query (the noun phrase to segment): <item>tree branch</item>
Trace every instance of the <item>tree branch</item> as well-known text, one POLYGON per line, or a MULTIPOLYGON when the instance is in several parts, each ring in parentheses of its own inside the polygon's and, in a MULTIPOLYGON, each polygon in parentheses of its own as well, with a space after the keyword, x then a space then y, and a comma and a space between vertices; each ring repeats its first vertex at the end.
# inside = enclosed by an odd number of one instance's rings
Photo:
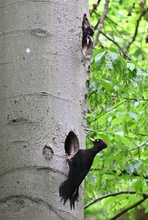
POLYGON ((139 24, 143 16, 145 15, 146 11, 147 10, 143 10, 138 19, 136 25, 135 31, 133 36, 131 42, 128 43, 127 47, 127 51, 128 51, 131 45, 135 40, 138 32, 139 24))
MULTIPOLYGON (((116 192, 108 194, 107 194, 92 201, 84 206, 84 210, 85 209, 97 202, 103 199, 110 197, 119 195, 124 194, 136 194, 136 191, 119 191, 121 192, 116 192)), ((144 200, 143 201, 148 198, 148 194, 147 193, 143 193, 144 200)))
POLYGON ((106 0, 105 6, 104 7, 104 11, 101 16, 98 26, 98 30, 96 36, 96 38, 94 42, 94 45, 96 45, 98 41, 99 37, 100 34, 103 27, 104 22, 106 15, 108 11, 109 0, 106 0))
POLYGON ((116 41, 111 38, 105 33, 102 31, 99 32, 102 33, 107 39, 111 41, 118 47, 120 51, 123 55, 123 57, 129 59, 127 60, 131 60, 131 58, 124 52, 122 48, 116 41))
POLYGON ((147 103, 148 99, 142 98, 143 99, 131 98, 123 98, 125 99, 135 101, 146 101, 147 103))
POLYGON ((137 133, 137 135, 142 136, 148 136, 148 134, 137 133))
POLYGON ((93 6, 93 9, 89 10, 90 14, 90 15, 95 12, 96 12, 97 8, 101 1, 102 0, 98 0, 96 4, 95 2, 92 6, 93 6))
POLYGON ((85 205, 84 208, 85 209, 97 202, 103 199, 113 196, 115 196, 123 194, 134 194, 137 192, 133 191, 119 191, 121 192, 116 192, 104 195, 103 196, 96 199, 85 205))
POLYGON ((148 198, 148 194, 147 196, 143 196, 145 197, 134 204, 130 206, 129 207, 124 209, 116 215, 109 220, 115 220, 121 216, 125 213, 134 208, 138 206, 139 205, 148 198))
POLYGON ((98 120, 96 119, 100 118, 107 113, 113 110, 114 109, 115 109, 124 103, 128 101, 126 100, 124 100, 124 101, 118 104, 114 107, 104 112, 96 118, 93 120, 98 120))
MULTIPOLYGON (((124 169, 125 170, 120 170, 121 173, 117 175, 119 176, 119 177, 125 174, 126 175, 131 175, 137 177, 139 177, 141 175, 139 174, 135 171, 131 174, 127 173, 128 172, 124 169)), ((100 169, 98 168, 93 168, 89 170, 92 171, 98 171, 99 170, 100 172, 100 169)), ((143 178, 146 179, 148 179, 148 175, 144 174, 143 173, 143 178)), ((115 170, 111 170, 111 172, 116 173, 118 172, 115 170)), ((107 175, 108 174, 113 174, 111 173, 103 173, 107 175)))

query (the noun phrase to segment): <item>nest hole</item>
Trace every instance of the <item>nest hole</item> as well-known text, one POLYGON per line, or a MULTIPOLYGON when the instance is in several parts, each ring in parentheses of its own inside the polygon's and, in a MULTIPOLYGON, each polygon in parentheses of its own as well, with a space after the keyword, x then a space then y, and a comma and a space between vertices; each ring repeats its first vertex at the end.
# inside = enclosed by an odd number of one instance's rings
POLYGON ((65 146, 65 151, 68 156, 71 157, 76 154, 79 149, 79 141, 76 135, 73 131, 70 131, 65 140, 65 144, 64 148, 65 146))

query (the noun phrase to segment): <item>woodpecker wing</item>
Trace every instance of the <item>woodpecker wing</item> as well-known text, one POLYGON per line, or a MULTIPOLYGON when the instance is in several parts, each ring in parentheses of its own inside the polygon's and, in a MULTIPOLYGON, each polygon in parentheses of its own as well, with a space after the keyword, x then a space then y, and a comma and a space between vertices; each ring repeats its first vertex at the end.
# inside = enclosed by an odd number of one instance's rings
POLYGON ((69 184, 72 186, 73 190, 79 187, 79 186, 82 182, 89 171, 90 168, 92 164, 94 158, 93 155, 91 155, 89 150, 79 150, 75 156, 71 159, 69 164, 70 166, 70 168, 68 176, 69 184))

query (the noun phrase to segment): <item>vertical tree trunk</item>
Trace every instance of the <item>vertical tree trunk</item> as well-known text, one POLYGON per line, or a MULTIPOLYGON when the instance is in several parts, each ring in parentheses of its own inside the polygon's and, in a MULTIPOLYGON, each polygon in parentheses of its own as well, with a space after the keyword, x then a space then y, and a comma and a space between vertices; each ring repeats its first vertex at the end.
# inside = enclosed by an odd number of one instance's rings
POLYGON ((88 74, 86 71, 87 67, 87 63, 82 63, 81 44, 81 29, 83 14, 88 12, 87 0, 61 1, 49 0, 45 1, 35 0, 26 1, 4 0, 0 0, 0 71, 1 75, 0 86, 0 176, 0 219, 6 220, 10 219, 51 220, 65 219, 63 220, 83 219, 83 198, 81 189, 79 204, 75 210, 71 211, 67 203, 64 207, 60 200, 58 188, 61 182, 65 180, 68 170, 66 161, 64 145, 67 136, 71 130, 77 135, 81 149, 85 147, 85 121, 87 85, 88 74))

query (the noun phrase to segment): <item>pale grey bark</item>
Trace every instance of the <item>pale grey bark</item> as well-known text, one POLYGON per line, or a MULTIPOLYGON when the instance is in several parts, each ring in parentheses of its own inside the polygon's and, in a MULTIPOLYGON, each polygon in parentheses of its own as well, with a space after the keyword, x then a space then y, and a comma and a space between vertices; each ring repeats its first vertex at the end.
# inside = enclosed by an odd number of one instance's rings
POLYGON ((65 138, 71 130, 77 135, 81 148, 85 148, 85 124, 87 81, 89 76, 87 70, 88 62, 82 61, 81 42, 81 27, 83 14, 88 12, 87 0, 30 0, 26 1, 22 0, 1 0, 0 3, 0 219, 5 220, 12 219, 27 220, 58 220, 62 219, 67 220, 83 219, 83 199, 82 186, 80 189, 80 198, 75 210, 71 212, 68 202, 64 207, 60 200, 58 188, 61 182, 65 180, 68 171, 68 167, 66 161, 64 146, 65 138))

